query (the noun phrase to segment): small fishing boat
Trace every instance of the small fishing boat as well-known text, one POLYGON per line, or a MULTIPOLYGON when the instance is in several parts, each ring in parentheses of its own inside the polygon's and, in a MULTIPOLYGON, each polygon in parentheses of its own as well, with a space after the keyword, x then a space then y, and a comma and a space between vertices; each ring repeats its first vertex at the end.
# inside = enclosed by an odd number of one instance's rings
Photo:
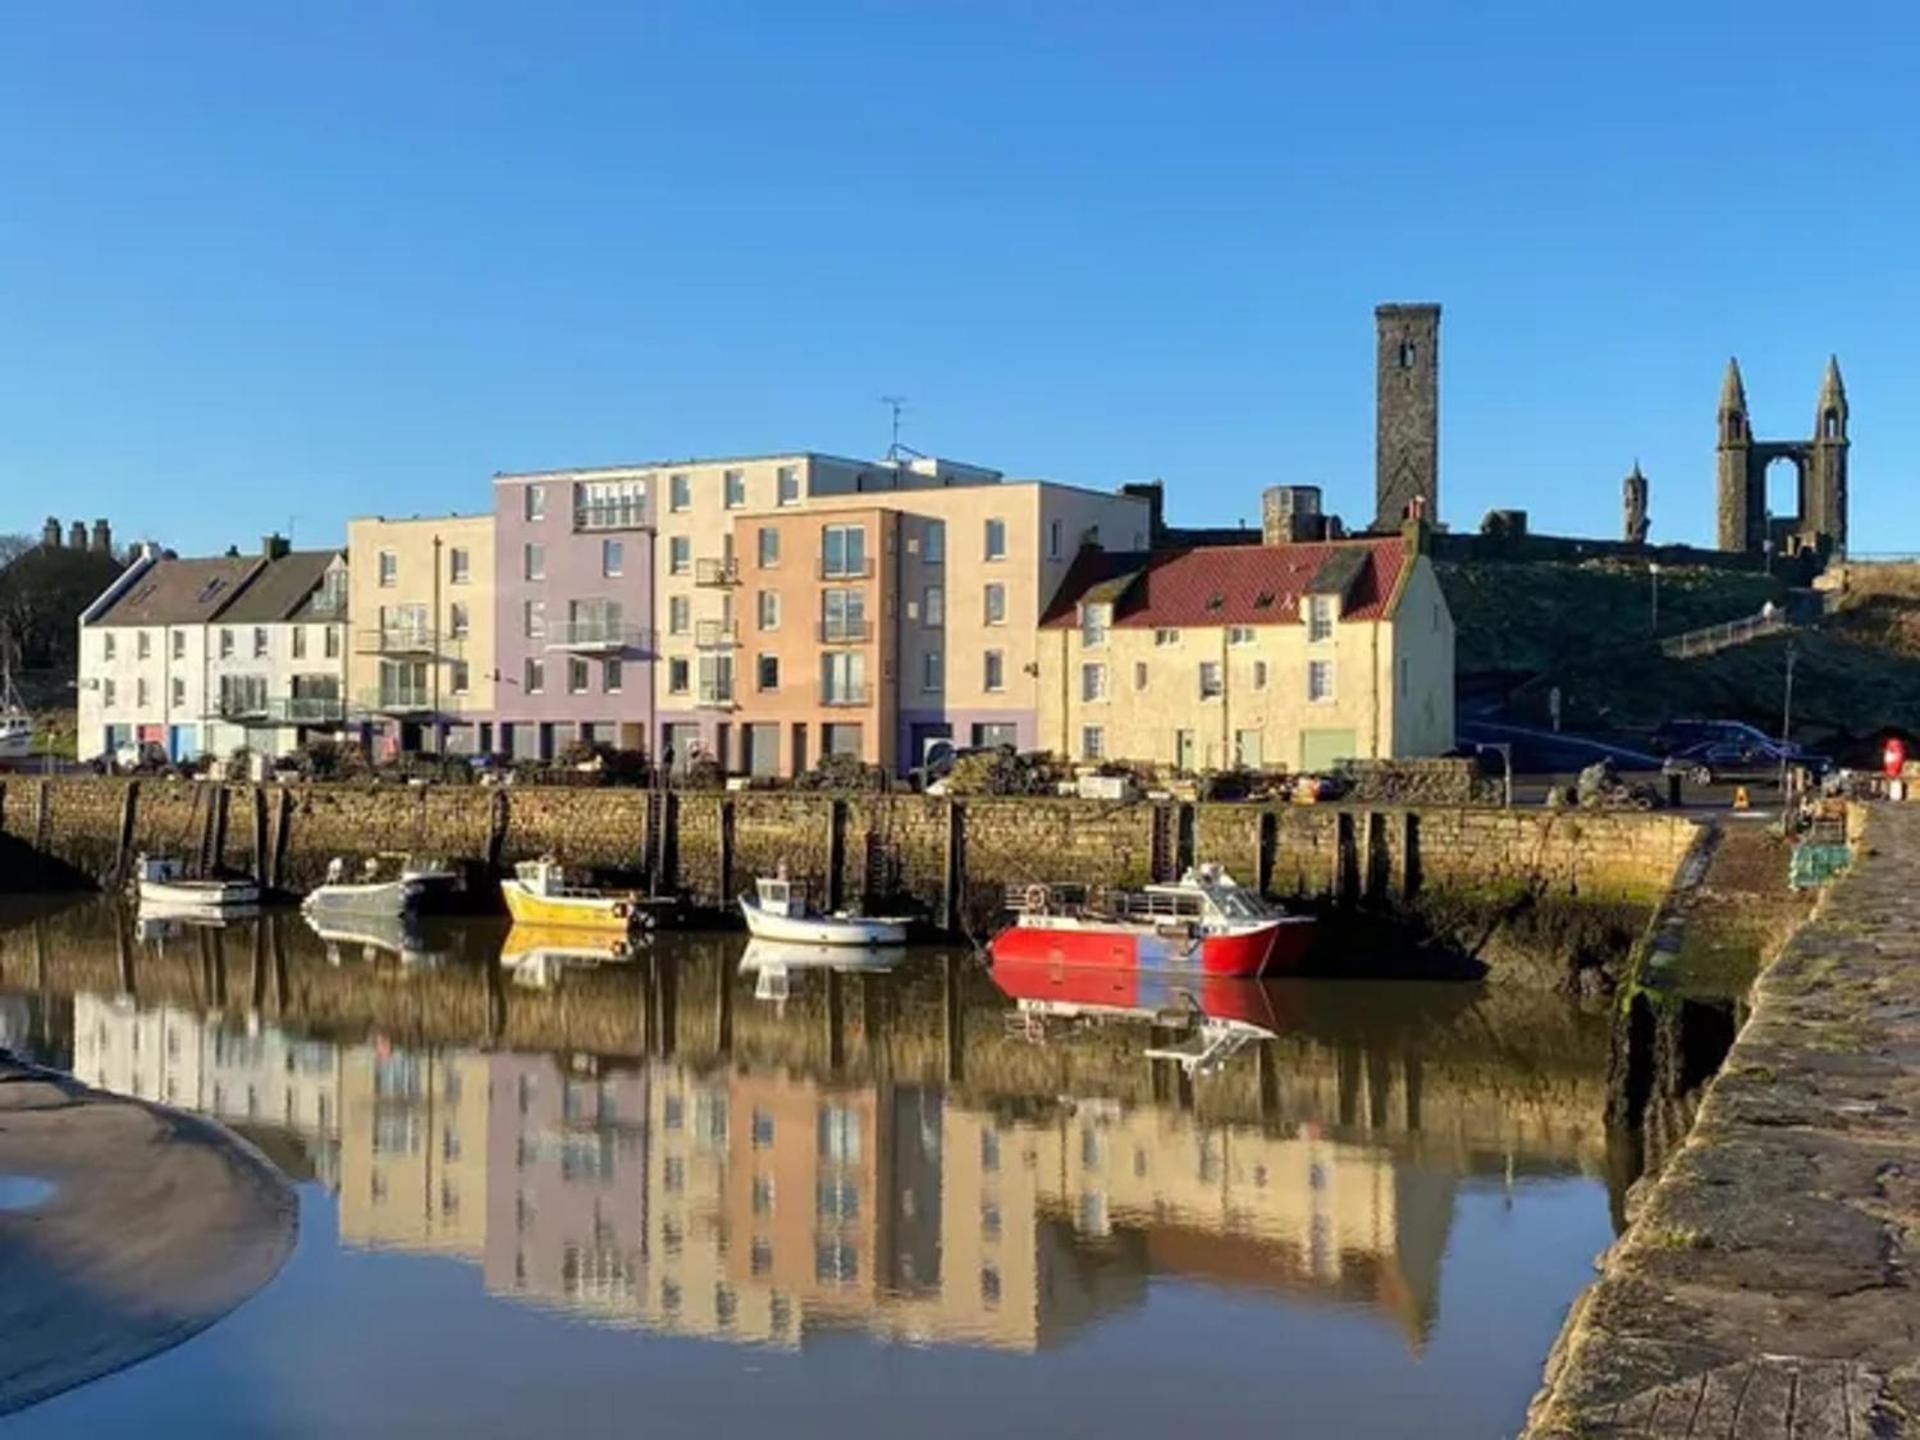
POLYGON ((1088 891, 1082 887, 1034 885, 1009 892, 1008 905, 1015 918, 989 942, 993 961, 1043 961, 1053 965, 1196 971, 1208 975, 1252 978, 1296 970, 1303 964, 1312 934, 1312 917, 1287 914, 1238 884, 1219 865, 1201 865, 1189 870, 1177 883, 1151 885, 1140 891, 1088 891))
POLYGON ((842 947, 904 945, 911 916, 875 917, 854 915, 842 910, 826 915, 808 906, 803 888, 781 873, 757 879, 755 896, 740 896, 739 903, 749 931, 754 938, 803 944, 842 947))
POLYGON ((626 933, 634 928, 641 913, 641 897, 635 892, 602 889, 574 883, 556 860, 550 857, 516 864, 514 877, 500 884, 509 911, 516 924, 626 933))
POLYGON ((31 758, 35 731, 34 722, 13 685, 10 665, 0 669, 0 765, 24 763, 31 758))
POLYGON ((793 977, 796 972, 821 971, 872 973, 888 973, 903 957, 904 952, 894 947, 856 947, 780 941, 755 938, 749 940, 739 964, 740 973, 754 975, 756 1000, 783 1002, 791 998, 793 977))
POLYGON ((142 856, 136 861, 137 895, 142 913, 155 915, 226 916, 245 908, 257 906, 262 895, 256 881, 245 878, 188 878, 178 859, 142 856))
POLYGON ((380 861, 376 856, 367 859, 357 880, 348 880, 346 860, 336 857, 329 862, 326 882, 305 897, 302 908, 311 916, 341 915, 394 916, 410 913, 417 909, 426 888, 424 881, 404 871, 382 878, 380 861))

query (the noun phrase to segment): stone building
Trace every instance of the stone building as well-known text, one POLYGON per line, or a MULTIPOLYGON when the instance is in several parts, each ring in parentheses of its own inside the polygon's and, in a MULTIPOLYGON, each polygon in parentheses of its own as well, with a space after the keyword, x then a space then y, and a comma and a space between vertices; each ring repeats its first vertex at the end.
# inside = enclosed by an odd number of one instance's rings
POLYGON ((1650 529, 1649 510, 1649 484, 1636 459, 1632 470, 1623 481, 1623 529, 1625 542, 1637 545, 1646 543, 1650 529))
POLYGON ((1439 521, 1438 425, 1439 421, 1438 336, 1441 307, 1433 303, 1385 304, 1376 307, 1376 531, 1396 532, 1417 506, 1424 517, 1439 521))
POLYGON ((1803 441, 1756 440, 1738 361, 1731 358, 1724 376, 1717 417, 1717 536, 1720 550, 1757 554, 1769 548, 1779 555, 1845 553, 1847 541, 1849 410, 1836 356, 1830 357, 1817 400, 1813 438, 1803 441), (1767 472, 1776 461, 1793 465, 1797 506, 1791 515, 1772 515, 1767 504, 1767 472))

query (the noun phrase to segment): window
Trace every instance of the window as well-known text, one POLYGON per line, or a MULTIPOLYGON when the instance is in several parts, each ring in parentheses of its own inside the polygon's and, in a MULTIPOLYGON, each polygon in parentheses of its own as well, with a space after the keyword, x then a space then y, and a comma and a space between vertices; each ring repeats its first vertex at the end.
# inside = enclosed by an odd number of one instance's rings
POLYGON ((1313 595, 1308 598, 1308 638, 1310 642, 1322 642, 1331 638, 1333 627, 1333 597, 1325 595, 1313 595))
POLYGON ((1081 699, 1088 702, 1099 701, 1107 699, 1107 672, 1104 664, 1084 664, 1081 668, 1081 699))
POLYGON ((691 626, 689 597, 681 595, 669 597, 669 633, 675 635, 683 635, 689 632, 691 626))
POLYGON ((269 631, 264 627, 254 627, 252 634, 252 657, 256 659, 267 658, 269 651, 269 631))
POLYGON ((524 547, 524 578, 529 581, 539 581, 545 579, 545 546, 539 543, 527 543, 524 547))
POLYGON ((1136 691, 1144 691, 1148 688, 1149 668, 1146 662, 1142 661, 1135 664, 1134 677, 1136 691))
POLYGON ((762 654, 757 657, 756 670, 756 680, 757 688, 762 691, 777 691, 779 687, 779 656, 772 654, 762 654))
POLYGON ((800 485, 797 466, 779 466, 776 472, 776 499, 778 504, 784 506, 798 504, 800 497, 800 485))
POLYGON ((573 657, 568 660, 567 669, 567 689, 569 694, 580 694, 587 693, 589 686, 588 664, 584 658, 573 657))
POLYGON ((928 519, 924 525, 921 560, 925 565, 944 565, 945 551, 945 521, 937 519, 928 519))
POLYGON ((822 620, 821 639, 828 642, 853 642, 864 641, 868 634, 864 613, 865 592, 857 588, 835 588, 822 591, 822 620))
POLYGON ((113 679, 109 678, 102 681, 103 705, 108 708, 116 706, 116 683, 113 679))
POLYGON ((137 658, 144 660, 150 657, 151 645, 151 636, 148 631, 142 630, 136 633, 136 648, 137 658))
POLYGON ((983 606, 984 622, 988 625, 1000 625, 1005 623, 1007 610, 1005 585, 1000 582, 992 582, 985 585, 983 606))
POLYGON ((1157 628, 1154 633, 1154 643, 1156 647, 1162 648, 1178 644, 1181 638, 1180 631, 1175 628, 1157 628))
POLYGON ((602 667, 602 689, 605 694, 620 694, 623 686, 623 662, 616 657, 604 661, 602 667))
POLYGON ((449 584, 462 585, 470 583, 470 551, 464 547, 453 547, 449 553, 449 584))
POLYGON ((1006 558, 1006 525, 1004 519, 998 517, 986 519, 984 529, 984 558, 990 562, 1006 558))
POLYGON ((1081 755, 1083 760, 1097 762, 1105 759, 1104 729, 1098 726, 1085 726, 1081 733, 1081 755))
POLYGON ((669 476, 670 510, 674 512, 684 512, 690 508, 691 500, 691 487, 690 476, 684 473, 676 473, 669 476))
POLYGON ((143 711, 147 708, 149 701, 149 683, 145 678, 141 678, 136 681, 136 706, 143 711))
POLYGON ((525 662, 524 673, 524 689, 527 694, 540 694, 544 692, 544 661, 529 657, 525 662))
POLYGON ((397 584, 397 553, 391 550, 380 550, 377 559, 377 582, 380 587, 391 588, 397 584))
POLYGON ((117 638, 113 632, 109 631, 102 634, 102 660, 111 661, 115 659, 117 651, 117 638))
POLYGON ((527 522, 538 522, 544 520, 546 511, 545 502, 545 487, 541 485, 531 485, 526 488, 525 497, 524 515, 527 522))
POLYGON ((291 658, 298 660, 306 658, 307 650, 307 638, 305 626, 295 625, 291 632, 291 658))
POLYGON ((1310 702, 1324 702, 1332 699, 1334 692, 1334 670, 1332 660, 1311 660, 1308 665, 1307 684, 1307 697, 1310 702))
POLYGON ((691 537, 686 535, 676 535, 669 539, 669 572, 676 575, 683 575, 689 573, 692 567, 691 550, 691 537))
POLYGON ((1227 641, 1230 646, 1245 646, 1252 645, 1255 641, 1255 632, 1252 626, 1230 626, 1227 633, 1227 641))
POLYGON ((923 590, 922 609, 922 624, 928 628, 940 628, 944 626, 944 589, 939 586, 928 586, 923 590))
POLYGON ((171 634, 171 651, 173 660, 181 660, 185 658, 186 643, 186 633, 181 630, 173 630, 171 634))
POLYGON ((759 568, 771 568, 778 565, 780 558, 780 533, 777 528, 770 526, 761 526, 757 532, 757 555, 759 568))
POLYGON ((1414 342, 1410 340, 1403 340, 1399 346, 1397 359, 1400 369, 1410 369, 1414 367, 1417 357, 1417 348, 1414 342))
POLYGON ((868 573, 865 554, 864 527, 852 525, 832 525, 824 528, 822 538, 823 574, 828 577, 859 577, 868 573))
POLYGON ((983 688, 989 692, 999 692, 1004 690, 1004 654, 1001 650, 994 649, 985 651, 983 659, 983 688))
POLYGON ((668 689, 671 694, 682 695, 688 693, 690 681, 690 666, 686 657, 673 657, 668 660, 668 689))
POLYGON ((746 483, 744 471, 737 469, 729 469, 723 473, 723 502, 726 509, 742 508, 746 502, 746 483))
POLYGON ((1262 763, 1261 731, 1255 729, 1239 729, 1234 732, 1234 752, 1236 767, 1244 769, 1259 769, 1262 763))
POLYGON ((1252 670, 1252 688, 1256 690, 1265 690, 1268 680, 1268 663, 1262 660, 1258 660, 1253 663, 1252 670))
POLYGON ((545 605, 544 600, 530 600, 523 603, 524 636, 528 639, 544 639, 546 632, 545 605))
POLYGON ((865 704, 867 697, 865 678, 865 653, 858 651, 833 651, 822 654, 821 702, 825 704, 865 704))
POLYGON ((1106 645, 1113 607, 1107 603, 1088 603, 1081 606, 1080 619, 1083 645, 1090 649, 1106 645))
POLYGON ((230 658, 235 654, 235 643, 233 631, 227 628, 222 628, 219 633, 218 648, 219 657, 223 659, 230 658))
POLYGON ((930 650, 923 653, 922 660, 922 691, 928 693, 938 693, 944 689, 944 660, 942 652, 937 650, 930 650))
POLYGON ((449 608, 449 633, 452 638, 466 638, 470 631, 470 614, 469 605, 465 602, 452 602, 449 608))
POLYGON ((615 539, 605 539, 602 543, 601 557, 603 577, 618 577, 623 574, 624 562, 624 546, 622 541, 615 539))
POLYGON ((453 661, 450 667, 450 690, 457 695, 465 695, 470 687, 470 668, 467 661, 453 661))
POLYGON ((1207 661, 1200 663, 1198 670, 1200 699, 1220 698, 1224 690, 1222 668, 1219 662, 1207 661))
POLYGON ((342 638, 342 627, 329 625, 324 629, 324 653, 326 659, 340 659, 342 638))

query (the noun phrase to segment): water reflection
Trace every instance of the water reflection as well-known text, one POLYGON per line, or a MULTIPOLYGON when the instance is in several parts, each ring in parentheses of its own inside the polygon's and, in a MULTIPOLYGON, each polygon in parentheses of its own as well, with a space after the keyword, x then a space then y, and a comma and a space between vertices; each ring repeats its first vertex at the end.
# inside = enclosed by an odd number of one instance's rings
POLYGON ((1463 1184, 1603 1170, 1604 1029, 1548 999, 1438 986, 1215 982, 1193 989, 1031 967, 993 973, 964 954, 834 957, 773 952, 730 937, 657 936, 647 949, 472 924, 427 935, 315 935, 297 918, 141 935, 110 906, 93 906, 0 935, 0 1021, 24 1048, 71 1049, 71 1066, 90 1083, 219 1116, 338 1194, 339 1240, 353 1247, 447 1254, 477 1265, 490 1292, 608 1323, 791 1348, 823 1330, 855 1328, 892 1340, 1040 1350, 1147 1299, 1149 1281, 1168 1277, 1352 1309, 1422 1345, 1435 1323, 1456 1192, 1463 1184))

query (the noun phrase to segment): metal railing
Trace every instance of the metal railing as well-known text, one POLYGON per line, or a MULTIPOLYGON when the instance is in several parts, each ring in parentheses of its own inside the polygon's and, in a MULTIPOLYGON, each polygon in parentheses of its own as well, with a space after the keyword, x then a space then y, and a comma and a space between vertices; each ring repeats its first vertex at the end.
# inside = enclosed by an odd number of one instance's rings
POLYGON ((1661 652, 1669 658, 1691 658, 1709 654, 1792 628, 1784 613, 1762 614, 1669 637, 1661 641, 1661 652))
POLYGON ((861 644, 869 642, 873 637, 872 623, 863 618, 835 620, 823 620, 817 627, 817 637, 822 644, 861 644))
POLYGON ((735 688, 731 680, 725 682, 709 681, 703 682, 698 686, 695 699, 696 705, 701 708, 720 709, 732 709, 736 705, 735 688))
POLYGON ((548 621, 544 639, 548 649, 605 651, 644 650, 652 649, 652 632, 643 628, 614 623, 598 617, 548 621))
POLYGON ((588 502, 574 506, 574 527, 576 531, 593 531, 644 528, 651 523, 648 517, 646 502, 636 499, 620 501, 588 502))
POLYGON ((695 626, 695 643, 697 648, 708 649, 732 648, 738 644, 738 628, 736 622, 712 620, 698 620, 695 626))
POLYGON ((824 557, 819 560, 817 567, 817 576, 823 580, 836 581, 870 579, 875 572, 872 558, 864 557, 831 561, 824 557))
POLYGON ((727 557, 723 558, 702 558, 695 562, 695 582, 697 586, 722 588, 737 586, 740 582, 739 566, 736 558, 727 557))
POLYGON ((292 724, 338 724, 346 719, 345 701, 339 697, 292 696, 269 700, 267 714, 269 719, 279 723, 292 724))
POLYGON ((418 655, 457 654, 464 643, 464 635, 442 634, 430 626, 410 626, 391 625, 377 628, 358 630, 355 635, 355 651, 361 654, 418 655))
POLYGON ((818 687, 818 703, 823 707, 835 708, 866 706, 870 701, 871 692, 868 685, 863 682, 858 684, 844 685, 833 685, 823 684, 818 687))
POLYGON ((458 714, 466 707, 463 697, 448 693, 443 687, 436 701, 433 687, 400 687, 384 687, 361 693, 357 698, 357 708, 364 712, 376 715, 458 714))

